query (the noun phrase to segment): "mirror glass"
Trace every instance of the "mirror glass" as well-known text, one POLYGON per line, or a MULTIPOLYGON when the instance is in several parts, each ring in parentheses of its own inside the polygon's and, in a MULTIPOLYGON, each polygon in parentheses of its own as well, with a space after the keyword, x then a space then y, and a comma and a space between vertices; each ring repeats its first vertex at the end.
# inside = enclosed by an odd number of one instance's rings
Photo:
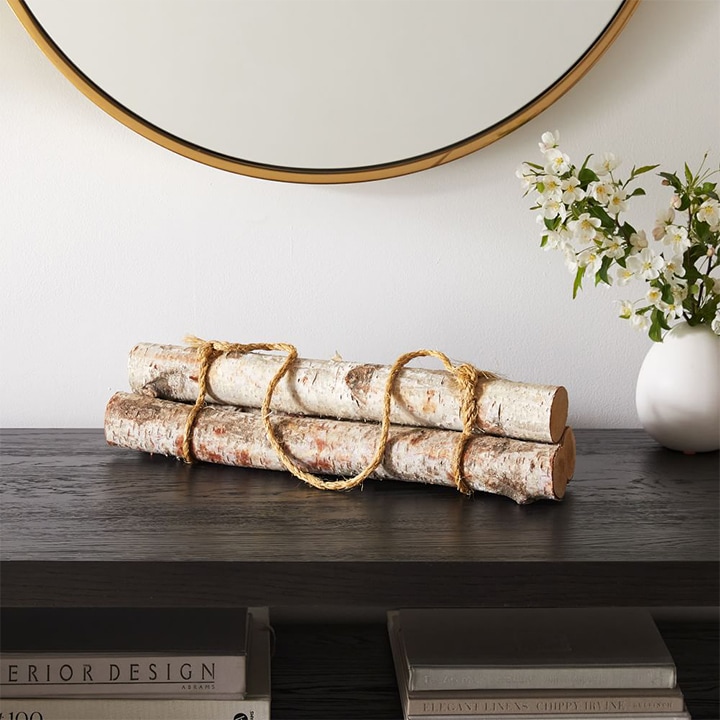
POLYGON ((367 179, 368 170, 386 168, 385 177, 455 158, 501 136, 531 117, 533 102, 543 109, 543 98, 574 70, 581 75, 613 38, 612 28, 623 25, 636 3, 619 0, 25 0, 9 0, 25 25, 74 82, 115 116, 152 139, 196 159, 239 172, 272 177, 275 170, 286 179, 367 179))

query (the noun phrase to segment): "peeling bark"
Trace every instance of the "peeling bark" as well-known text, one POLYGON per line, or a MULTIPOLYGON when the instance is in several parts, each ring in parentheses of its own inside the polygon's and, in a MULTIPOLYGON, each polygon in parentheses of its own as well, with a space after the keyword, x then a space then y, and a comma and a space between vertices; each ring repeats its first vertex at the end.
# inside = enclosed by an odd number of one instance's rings
MULTIPOLYGON (((541 499, 561 499, 574 468, 575 446, 571 428, 567 428, 558 444, 539 443, 484 435, 473 437, 467 444, 463 466, 465 480, 472 490, 505 495, 522 504, 541 499)), ((287 453, 308 472, 341 477, 355 476, 367 466, 374 453, 380 427, 369 423, 291 416, 273 412, 273 426, 287 453)), ((116 393, 108 403, 105 416, 105 434, 109 444, 151 453, 180 457, 186 421, 191 406, 135 393, 116 393)), ((204 407, 197 419, 192 438, 192 451, 197 460, 228 465, 277 470, 285 469, 268 441, 259 412, 215 405, 204 407)), ((392 426, 384 459, 373 477, 450 486, 455 485, 451 467, 454 449, 460 433, 449 430, 392 426)))
MULTIPOLYGON (((272 409, 292 414, 353 420, 379 422, 382 418, 384 391, 391 366, 353 363, 344 361, 299 359, 279 383, 273 397, 272 409)), ((559 442, 567 423, 568 399, 565 387, 523 383, 502 379, 479 381, 477 396, 478 430, 494 435, 551 443, 559 442)), ((403 368, 397 376, 391 406, 391 422, 395 424, 456 430, 462 430, 460 411, 461 397, 455 378, 445 370, 403 368)), ((171 400, 193 403, 197 397, 199 366, 194 348, 143 343, 132 349, 129 359, 129 381, 132 390, 171 400)), ((276 355, 230 353, 216 358, 209 371, 209 402, 248 408, 260 408, 271 379, 284 359, 276 355)))

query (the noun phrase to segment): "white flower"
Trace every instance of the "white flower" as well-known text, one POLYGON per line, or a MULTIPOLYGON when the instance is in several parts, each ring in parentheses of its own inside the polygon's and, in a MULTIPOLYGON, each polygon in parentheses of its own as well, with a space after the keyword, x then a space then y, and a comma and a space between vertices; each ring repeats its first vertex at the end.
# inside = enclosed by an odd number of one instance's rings
POLYGON ((592 217, 587 213, 582 213, 577 220, 569 221, 568 226, 574 237, 583 243, 591 240, 597 235, 597 228, 601 226, 601 221, 597 218, 592 217))
POLYGON ((642 250, 638 253, 629 257, 626 262, 628 269, 632 271, 635 276, 647 280, 651 280, 657 278, 664 266, 664 261, 661 255, 654 255, 650 249, 647 248, 642 250))
POLYGON ((646 298, 649 303, 657 307, 662 301, 662 291, 658 288, 654 287, 650 287, 646 294, 646 298))
POLYGON ((594 170, 597 175, 602 177, 609 174, 620 165, 620 160, 612 153, 606 152, 599 161, 595 161, 594 170))
POLYGON ((720 227, 720 203, 713 198, 710 198, 702 203, 696 214, 697 219, 708 224, 713 231, 720 227))
POLYGON ((653 230, 653 238, 658 241, 662 240, 666 233, 666 227, 674 222, 675 212, 673 208, 669 206, 669 208, 659 213, 656 220, 656 224, 653 230))
POLYGON ((553 133, 548 131, 542 134, 541 138, 541 142, 539 143, 539 147, 542 152, 545 153, 550 150, 557 147, 559 142, 559 131, 557 130, 553 133))
POLYGON ((559 216, 564 220, 566 215, 566 208, 557 198, 549 198, 543 202, 541 207, 543 211, 542 216, 546 219, 553 219, 559 216))
POLYGON ((533 170, 525 163, 523 163, 516 169, 515 174, 516 177, 521 180, 521 185, 523 190, 526 191, 535 185, 536 181, 536 176, 533 170))
POLYGON ((650 324, 649 318, 643 315, 636 313, 631 317, 631 322, 634 328, 640 331, 644 331, 647 330, 650 324))
POLYGON ((554 175, 544 175, 540 180, 538 188, 541 198, 544 200, 551 198, 558 200, 560 200, 562 196, 562 191, 560 179, 554 175), (541 185, 542 190, 539 189, 541 185))
POLYGON ((578 267, 586 267, 593 275, 600 269, 602 262, 602 256, 597 248, 590 248, 581 252, 577 258, 578 267))
POLYGON ((565 228, 561 226, 558 230, 552 231, 548 231, 546 235, 547 239, 543 249, 550 250, 559 250, 564 251, 569 246, 571 247, 567 236, 567 232, 565 228))
POLYGON ((569 205, 584 198, 585 196, 585 191, 580 186, 580 182, 578 178, 573 176, 561 181, 561 188, 563 192, 562 197, 562 201, 567 205, 569 205))
POLYGON ((631 234, 629 241, 634 251, 638 251, 648 247, 648 242, 645 231, 641 229, 641 231, 631 234))
POLYGON ((671 245, 676 254, 680 253, 692 244, 686 228, 682 226, 672 225, 668 225, 663 239, 663 243, 671 245))
POLYGON ((681 304, 674 300, 670 303, 660 303, 658 307, 660 308, 667 318, 674 319, 682 317, 683 313, 683 308, 681 304))
POLYGON ((607 202, 608 212, 615 214, 619 214, 627 209, 626 193, 623 189, 619 188, 610 196, 608 203, 607 202))
POLYGON ((567 244, 563 249, 565 265, 571 274, 576 274, 578 267, 578 263, 576 254, 571 245, 567 244))
POLYGON ((720 335, 720 306, 719 306, 715 316, 711 323, 711 329, 718 335, 720 335))
POLYGON ((630 319, 633 314, 633 303, 625 300, 619 302, 620 308, 619 317, 625 319, 630 319))
POLYGON ((554 250, 558 249, 560 245, 560 235, 555 231, 548 231, 543 237, 546 239, 542 247, 545 251, 554 250))
MULTIPOLYGON (((716 278, 714 278, 713 283, 713 293, 717 295, 720 295, 720 277, 716 278)), ((720 308, 719 306, 719 310, 720 312, 720 308)))
POLYGON ((630 268, 624 267, 619 266, 617 276, 618 286, 624 286, 631 280, 635 279, 635 273, 630 268))
POLYGON ((619 236, 614 235, 609 237, 604 237, 603 242, 604 254, 613 258, 617 259, 624 256, 625 252, 623 241, 619 236))
POLYGON ((546 152, 546 162, 545 169, 547 174, 562 175, 566 173, 570 170, 570 158, 555 147, 546 152))
POLYGON ((681 304, 687 297, 689 291, 687 285, 681 282, 671 283, 671 290, 674 299, 676 303, 681 304))
POLYGON ((685 273, 685 269, 683 265, 683 255, 675 255, 665 260, 665 267, 663 271, 664 276, 669 280, 674 276, 677 277, 684 277, 685 273))
POLYGON ((610 182, 593 182, 588 187, 588 191, 593 198, 602 205, 607 205, 615 191, 616 188, 614 184, 610 182))

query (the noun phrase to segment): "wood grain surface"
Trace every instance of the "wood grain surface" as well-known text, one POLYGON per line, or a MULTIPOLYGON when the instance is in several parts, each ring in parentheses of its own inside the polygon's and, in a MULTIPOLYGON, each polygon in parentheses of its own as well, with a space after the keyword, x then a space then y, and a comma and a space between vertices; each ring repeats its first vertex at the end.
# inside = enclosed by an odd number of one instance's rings
MULTIPOLYGON (((108 447, 100 430, 4 430, 0 432, 0 602, 5 606, 191 606, 268 605, 311 610, 314 616, 331 607, 516 606, 647 606, 659 608, 695 606, 717 608, 719 593, 718 453, 688 456, 661 449, 641 431, 577 431, 577 469, 564 501, 521 506, 504 497, 478 494, 468 499, 451 489, 377 480, 349 493, 327 493, 304 486, 289 474, 205 465, 187 466, 176 460, 108 447)), ((294 624, 278 623, 273 661, 273 716, 279 720, 400 719, 402 715, 384 624, 294 624)), ((677 664, 679 681, 693 718, 718 718, 718 622, 668 621, 657 623, 677 664)))
POLYGON ((410 601, 416 605, 716 605, 718 596, 718 453, 687 456, 660 448, 640 430, 577 430, 577 468, 564 501, 520 506, 504 497, 480 494, 468 499, 452 489, 369 479, 362 488, 344 494, 311 489, 288 474, 200 464, 189 466, 176 460, 107 446, 100 430, 4 430, 0 432, 1 503, 0 508, 1 601, 6 605, 69 604, 339 604, 387 606, 410 601))

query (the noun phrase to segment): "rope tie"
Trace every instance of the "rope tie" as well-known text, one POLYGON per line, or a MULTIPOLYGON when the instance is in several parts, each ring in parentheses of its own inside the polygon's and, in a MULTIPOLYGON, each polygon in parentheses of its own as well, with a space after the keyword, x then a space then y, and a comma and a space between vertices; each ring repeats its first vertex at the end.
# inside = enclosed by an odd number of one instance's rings
POLYGON ((326 481, 300 468, 288 454, 278 439, 270 419, 272 398, 277 386, 298 357, 297 349, 292 345, 284 343, 265 343, 243 344, 220 341, 206 341, 194 336, 186 336, 185 342, 196 349, 200 371, 198 377, 198 396, 187 417, 182 447, 182 457, 187 464, 195 461, 191 447, 194 428, 199 414, 205 406, 208 389, 208 376, 211 365, 219 356, 231 353, 243 354, 259 351, 276 351, 286 353, 286 358, 268 385, 261 408, 261 418, 269 441, 287 471, 315 488, 336 491, 349 490, 360 485, 381 465, 387 448, 390 430, 391 400, 396 379, 402 369, 411 361, 420 357, 433 357, 439 359, 458 384, 461 395, 460 415, 463 426, 454 450, 451 469, 456 488, 467 496, 473 492, 465 480, 463 470, 463 461, 468 442, 479 429, 477 398, 477 387, 480 379, 496 378, 494 374, 480 370, 469 364, 454 365, 443 352, 432 350, 419 350, 401 355, 391 367, 384 389, 383 408, 379 438, 374 455, 365 469, 353 477, 341 480, 326 481))

